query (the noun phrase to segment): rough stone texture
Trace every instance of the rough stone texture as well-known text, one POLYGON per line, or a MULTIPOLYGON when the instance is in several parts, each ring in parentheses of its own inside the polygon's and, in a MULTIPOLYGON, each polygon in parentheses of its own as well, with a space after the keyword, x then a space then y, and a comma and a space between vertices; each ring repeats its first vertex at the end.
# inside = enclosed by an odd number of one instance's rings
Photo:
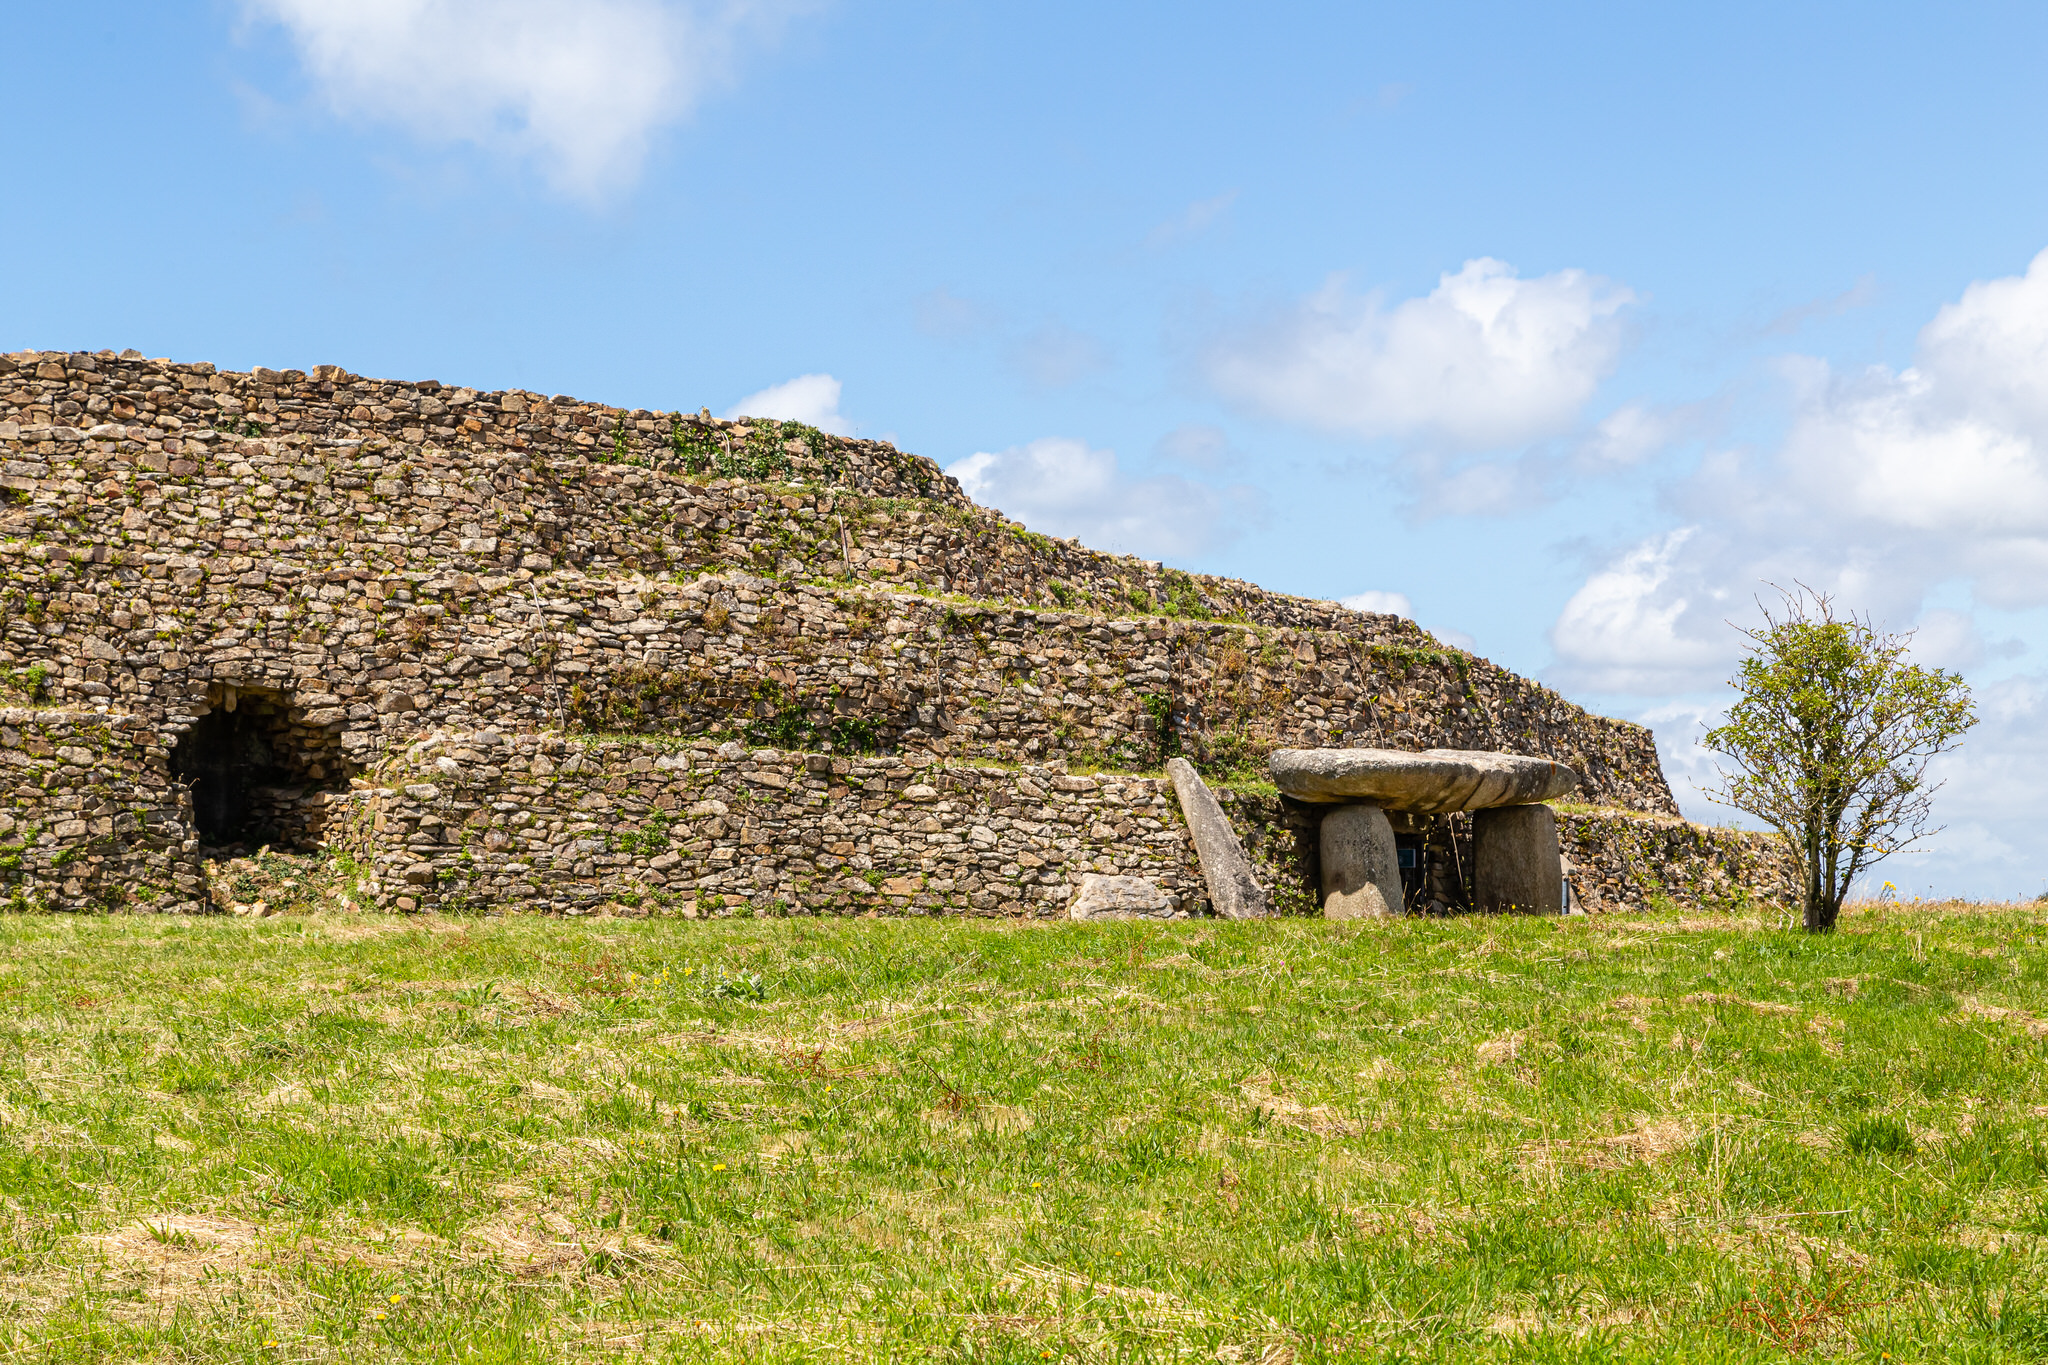
POLYGON ((1514 805, 1478 810, 1473 817, 1474 906, 1484 912, 1553 915, 1564 913, 1562 860, 1555 813, 1545 805, 1514 805))
POLYGON ((1355 919, 1385 917, 1403 912, 1403 896, 1394 831, 1385 812, 1374 806, 1350 805, 1332 810, 1321 819, 1320 848, 1324 916, 1331 919, 1355 919))
MULTIPOLYGON (((18 787, 16 822, 39 827, 20 857, 41 905, 203 905, 189 802, 169 771, 171 747, 234 689, 266 717, 289 780, 261 792, 262 824, 288 843, 351 841, 377 860, 387 905, 440 903, 459 849, 431 843, 438 830, 489 831, 538 799, 568 826, 586 795, 612 800, 649 779, 608 765, 743 741, 862 770, 940 769, 965 790, 1040 779, 979 777, 993 761, 1063 777, 1067 765, 1149 770, 1178 749, 1209 773, 1251 778, 1274 747, 1337 744, 1510 749, 1547 756, 1580 771, 1590 800, 1646 813, 1675 812, 1646 729, 1586 714, 1540 686, 1437 642, 1411 624, 1038 537, 968 500, 929 460, 799 427, 607 408, 560 398, 361 379, 330 368, 238 375, 108 353, 0 356, 0 689, 83 734, 91 771, 133 773, 132 798, 114 798, 65 772, 18 787), (565 791, 506 773, 472 789, 424 773, 393 787, 379 775, 429 734, 449 736, 434 763, 483 772, 446 746, 557 745, 589 764, 565 791), (652 752, 562 739, 564 730, 655 735, 652 752), (437 783, 464 793, 460 812, 404 794, 437 783)), ((847 889, 809 908, 1057 913, 1078 867, 1133 857, 1122 820, 1009 836, 1021 871, 1040 842, 1073 857, 1053 886, 976 867, 994 908, 847 889)), ((1273 796, 1216 791, 1281 912, 1313 912, 1318 884, 1314 815, 1273 796)), ((506 873, 495 908, 576 909, 635 894, 643 868, 550 852, 546 887, 506 873)), ((1102 777, 1103 789, 1151 793, 1180 842, 1176 904, 1205 905, 1188 845, 1156 779, 1102 777)), ((930 837, 914 800, 865 814, 871 850, 930 837)), ((675 876, 732 878, 711 844, 673 850, 675 876)), ((734 901, 768 914, 791 877, 734 901)))
MULTIPOLYGON (((1197 854, 1163 779, 947 764, 927 757, 855 758, 662 741, 490 733, 436 737, 396 752, 359 783, 356 825, 346 838, 374 868, 372 901, 388 909, 765 915, 942 914, 1058 918, 1086 873, 1140 876, 1160 887, 1179 913, 1210 914, 1197 854)), ((1623 811, 1564 813, 1561 838, 1591 912, 1642 911, 1653 894, 1700 906, 1738 897, 1752 883, 1795 889, 1756 838, 1623 811)), ((1321 874, 1317 829, 1326 810, 1255 793, 1215 792, 1281 914, 1317 915, 1321 874)), ((1410 818, 1463 829, 1461 859, 1470 867, 1469 815, 1410 818)), ((1447 839, 1437 861, 1452 865, 1447 839)))
POLYGON ((1796 856, 1778 835, 1696 825, 1677 818, 1610 809, 1567 808, 1556 811, 1566 875, 1588 913, 1640 912, 1651 908, 1652 898, 1663 898, 1684 906, 1726 908, 1799 903, 1800 877, 1796 856))
MULTIPOLYGON (((1512 748, 1545 753, 1580 768, 1596 801, 1673 812, 1647 730, 1587 715, 1543 688, 1439 644, 1410 624, 1035 537, 953 495, 889 500, 840 484, 739 483, 593 459, 613 448, 561 439, 529 409, 513 427, 447 422, 364 433, 322 388, 345 377, 221 376, 207 368, 45 354, 0 376, 0 412, 114 419, 86 427, 18 423, 1 479, 17 499, 0 552, 11 660, 50 664, 49 697, 175 718, 201 678, 285 687, 336 700, 306 708, 344 731, 359 766, 364 742, 436 726, 577 726, 713 733, 738 711, 856 712, 884 748, 944 742, 950 755, 1148 766, 1175 744, 1206 765, 1254 767, 1274 745, 1341 743, 1512 748), (221 432, 250 420, 200 401, 218 393, 277 406, 261 440, 221 432), (899 609, 909 592, 971 594, 972 604, 922 598, 899 609)), ((923 483, 867 479, 892 494, 935 484, 923 483)))
POLYGON ((1266 917, 1272 913, 1270 899, 1255 877, 1241 842, 1211 790, 1187 759, 1175 757, 1165 766, 1197 853, 1213 909, 1223 918, 1246 919, 1266 917))
POLYGON ((1083 920, 1163 919, 1177 917, 1172 902, 1153 884, 1140 877, 1108 876, 1090 873, 1082 876, 1075 896, 1068 910, 1069 919, 1083 920))
POLYGON ((11 909, 56 908, 188 912, 205 908, 205 884, 190 856, 197 844, 190 827, 190 800, 168 777, 161 737, 145 718, 120 714, 8 708, 0 716, 0 906, 11 909))
POLYGON ((1480 809, 1545 801, 1569 794, 1578 787, 1577 775, 1555 759, 1506 753, 1432 748, 1419 753, 1369 748, 1276 749, 1269 757, 1269 768, 1282 793, 1295 799, 1314 802, 1368 802, 1383 808, 1425 813, 1480 809))
MULTIPOLYGON (((608 904, 693 915, 740 911, 774 914, 949 913, 1049 917, 1063 914, 1083 874, 1141 877, 1161 888, 1175 913, 1205 912, 1206 897, 1193 847, 1160 779, 939 764, 929 757, 859 758, 631 739, 606 741, 483 733, 431 738, 392 755, 366 781, 366 802, 352 840, 373 867, 377 903, 397 910, 522 907, 575 914, 608 904)), ((1275 838, 1260 846, 1283 861, 1294 850, 1275 838)))

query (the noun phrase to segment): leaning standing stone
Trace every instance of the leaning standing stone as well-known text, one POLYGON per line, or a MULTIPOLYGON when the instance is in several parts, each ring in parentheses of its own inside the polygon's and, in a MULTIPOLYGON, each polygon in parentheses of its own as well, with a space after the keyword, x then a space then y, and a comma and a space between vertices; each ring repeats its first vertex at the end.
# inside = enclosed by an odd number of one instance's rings
POLYGON ((1266 894, 1254 877, 1240 840, 1210 789, 1187 760, 1174 757, 1166 766, 1195 845, 1214 910, 1223 918, 1240 919, 1267 917, 1271 912, 1266 894))
POLYGON ((1320 830, 1320 855, 1325 919, 1342 920, 1384 917, 1400 913, 1403 906, 1396 842, 1391 823, 1383 810, 1370 805, 1341 806, 1323 818, 1320 830))
POLYGON ((1473 815, 1474 893, 1476 909, 1491 912, 1554 915, 1564 913, 1562 862, 1554 811, 1543 805, 1519 805, 1479 811, 1473 815))
POLYGON ((1069 918, 1076 920, 1108 920, 1141 918, 1164 919, 1174 917, 1172 903, 1157 886, 1140 877, 1087 874, 1082 877, 1078 891, 1069 908, 1069 918))

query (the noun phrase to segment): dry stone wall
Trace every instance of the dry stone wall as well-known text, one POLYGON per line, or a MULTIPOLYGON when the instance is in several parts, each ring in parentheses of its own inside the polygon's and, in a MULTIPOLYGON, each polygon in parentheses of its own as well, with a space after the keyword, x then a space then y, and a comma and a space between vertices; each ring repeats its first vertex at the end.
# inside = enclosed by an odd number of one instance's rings
POLYGON ((1573 890, 1590 913, 1641 912, 1659 898, 1690 906, 1719 907, 1749 904, 1798 905, 1800 897, 1800 871, 1796 855, 1778 835, 1696 825, 1680 819, 1627 811, 1565 807, 1558 810, 1559 838, 1573 890))
MULTIPOLYGON (((1647 730, 1599 717, 1393 617, 1360 613, 1035 535, 970 501, 930 460, 794 425, 614 409, 561 397, 368 380, 333 369, 236 374, 109 353, 0 356, 0 688, 56 728, 84 726, 132 791, 126 807, 60 763, 16 792, 23 875, 51 905, 180 905, 202 898, 191 805, 170 748, 240 694, 284 759, 253 801, 260 827, 298 841, 354 839, 375 862, 390 905, 505 896, 561 911, 619 900, 652 877, 671 903, 1046 914, 1081 869, 1154 875, 1183 905, 1199 905, 1199 880, 1164 784, 1148 776, 1070 776, 1069 767, 1152 769, 1176 751, 1242 785, 1276 745, 1503 748, 1548 755, 1580 771, 1590 800, 1643 813, 1675 813, 1647 730), (808 852, 766 885, 754 828, 688 812, 775 787, 795 792, 768 821, 808 852), (661 853, 558 838, 605 801, 688 833, 661 853), (427 735, 454 735, 433 758, 459 775, 389 782, 381 774, 427 735), (601 742, 561 731, 646 735, 601 742)), ((1272 796, 1219 792, 1284 905, 1313 908, 1313 822, 1272 796)))
MULTIPOLYGON (((1143 876, 1163 889, 1178 914, 1207 914, 1206 885, 1169 781, 1137 775, 1073 775, 1056 766, 1002 768, 910 758, 866 758, 643 740, 476 734, 431 737, 393 756, 367 785, 356 840, 375 869, 372 896, 391 910, 496 911, 508 906, 573 915, 599 911, 686 915, 964 914, 1040 918, 1062 915, 1083 873, 1143 876)), ((1571 807, 1559 811, 1560 839, 1575 897, 1589 913, 1644 912, 1657 897, 1703 908, 1794 897, 1797 871, 1777 839, 1632 812, 1571 807)), ((1324 811, 1255 792, 1218 789, 1217 794, 1280 913, 1315 914, 1320 877, 1315 834, 1324 811)), ((1467 817, 1436 816, 1445 882, 1455 883, 1453 841, 1471 858, 1467 817)))
POLYGON ((197 843, 190 821, 190 800, 169 777, 162 737, 145 717, 46 709, 10 708, 0 711, 0 907, 16 910, 67 908, 187 912, 202 908, 206 889, 195 860, 197 843))
POLYGON ((230 372, 206 363, 179 364, 128 353, 20 352, 0 357, 0 439, 16 435, 5 427, 50 429, 134 428, 170 464, 197 464, 233 439, 293 437, 325 443, 452 447, 569 461, 596 454, 619 464, 795 479, 887 496, 916 497, 963 507, 972 503, 935 463, 884 444, 835 436, 793 423, 716 420, 707 415, 628 410, 517 390, 484 392, 427 381, 371 380, 329 365, 299 370, 230 372))
POLYGON ((947 756, 1149 767, 1182 750, 1213 769, 1255 771, 1273 746, 1326 744, 1521 749, 1571 764, 1594 800, 1649 810, 1672 809, 1647 731, 1589 715, 1545 689, 1482 661, 1439 649, 1362 644, 1344 635, 1164 618, 1132 620, 964 604, 913 594, 725 575, 685 583, 563 575, 468 579, 458 574, 340 580, 284 567, 207 577, 151 550, 101 566, 33 545, 0 547, 0 575, 35 584, 38 608, 9 616, 0 663, 50 670, 45 686, 58 699, 98 699, 180 723, 221 682, 290 692, 295 724, 334 731, 334 743, 359 766, 384 736, 431 726, 633 730, 738 736, 841 750, 921 748, 947 756))
MULTIPOLYGON (((988 689, 970 682, 949 690, 942 676, 974 652, 1012 678, 1046 727, 1078 738, 1019 735, 1016 749, 971 749, 987 757, 1062 752, 1136 762, 1127 715, 1093 728, 1063 714, 1115 676, 1126 704, 1143 697, 1201 759, 1255 762, 1272 743, 1377 743, 1527 748, 1579 766, 1595 799, 1647 809, 1671 809, 1646 730, 1590 716, 1538 685, 1437 644, 1404 621, 1345 612, 1342 631, 1170 616, 1115 618, 910 598, 877 606, 876 585, 854 580, 828 595, 847 619, 820 622, 824 589, 795 580, 728 574, 687 583, 518 569, 479 575, 460 568, 390 569, 411 557, 403 544, 389 560, 347 538, 270 536, 256 556, 256 527, 322 526, 323 508, 291 490, 281 457, 258 452, 198 481, 189 505, 123 490, 121 460, 142 455, 127 439, 53 444, 22 491, 33 496, 24 539, 0 544, 9 657, 52 665, 51 695, 62 700, 118 697, 124 706, 172 715, 194 681, 241 672, 249 684, 278 685, 295 677, 310 697, 345 698, 323 675, 370 671, 372 684, 424 678, 481 723, 668 723, 660 693, 687 674, 723 670, 725 710, 786 682, 774 675, 826 658, 817 645, 772 638, 790 620, 844 640, 880 628, 887 648, 843 677, 806 683, 813 698, 882 691, 883 730, 932 732, 933 721, 909 722, 933 691, 987 703, 988 689), (935 631, 966 641, 939 652, 909 650, 926 677, 870 689, 860 680, 898 669, 910 637, 935 631), (675 669, 678 640, 751 661, 752 682, 735 682, 729 660, 675 669), (1043 668, 1094 679, 1045 703, 1043 668), (571 712, 555 681, 590 671, 571 712), (1027 638, 1045 632, 1088 639, 1034 652, 1027 638), (158 526, 183 505, 193 513, 189 526, 158 526), (482 688, 451 683, 472 668, 482 688), (165 531, 191 528, 211 543, 165 531)), ((373 686, 348 709, 427 710, 424 692, 373 686)), ((335 699, 307 708, 341 720, 335 699)))
POLYGON ((1199 912, 1205 891, 1167 782, 1148 777, 1075 776, 1040 765, 1011 769, 939 763, 930 757, 856 758, 718 746, 480 734, 429 738, 380 767, 365 810, 362 846, 375 867, 377 897, 394 909, 524 906, 574 914, 605 906, 696 915, 749 912, 786 914, 949 913, 1043 917, 1061 914, 1082 873, 1146 876, 1162 888, 1180 913, 1199 912))
MULTIPOLYGON (((182 550, 208 568, 220 556, 261 561, 283 553, 330 570, 328 560, 389 572, 420 564, 483 575, 519 567, 664 574, 733 566, 786 575, 851 573, 868 581, 1113 614, 1175 614, 1342 633, 1366 640, 1429 639, 1410 623, 1275 593, 1241 581, 1192 575, 1032 533, 971 501, 932 461, 887 446, 803 430, 831 459, 772 452, 725 478, 730 460, 698 470, 656 436, 661 416, 525 394, 468 394, 436 384, 362 380, 332 371, 232 374, 211 367, 76 353, 0 355, 0 483, 14 502, 0 529, 102 552, 141 542, 182 550), (455 408, 500 408, 493 423, 455 416, 455 408), (402 412, 359 401, 387 389, 402 412), (625 418, 631 438, 599 440, 625 418)), ((733 440, 760 442, 773 424, 687 419, 721 450, 733 440)))

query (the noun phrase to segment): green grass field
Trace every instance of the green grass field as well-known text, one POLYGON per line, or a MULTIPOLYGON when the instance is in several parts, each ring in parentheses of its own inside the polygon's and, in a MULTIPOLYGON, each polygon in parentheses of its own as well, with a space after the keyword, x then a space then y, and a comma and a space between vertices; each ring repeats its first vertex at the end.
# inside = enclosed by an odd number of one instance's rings
POLYGON ((953 922, 404 920, 342 915, 200 920, 8 918, 0 926, 0 1361, 1181 1360, 1275 1364, 1324 1360, 2038 1361, 2048 1357, 2048 906, 1859 910, 1826 939, 1743 921, 1678 918, 1073 926, 953 922))

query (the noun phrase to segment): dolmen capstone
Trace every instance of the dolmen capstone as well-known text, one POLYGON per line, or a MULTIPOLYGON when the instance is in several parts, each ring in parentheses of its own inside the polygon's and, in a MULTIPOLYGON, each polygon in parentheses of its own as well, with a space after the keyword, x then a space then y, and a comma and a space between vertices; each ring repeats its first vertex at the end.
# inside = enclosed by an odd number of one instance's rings
POLYGON ((1398 914, 1403 906, 1397 846, 1387 810, 1424 814, 1472 811, 1474 850, 1472 893, 1476 909, 1553 915, 1564 911, 1562 863, 1554 813, 1543 802, 1568 794, 1578 786, 1572 769, 1545 758, 1486 751, 1432 750, 1417 752, 1371 749, 1283 749, 1272 752, 1268 765, 1281 794, 1298 801, 1336 805, 1321 823, 1320 845, 1325 917, 1347 919, 1398 914))

